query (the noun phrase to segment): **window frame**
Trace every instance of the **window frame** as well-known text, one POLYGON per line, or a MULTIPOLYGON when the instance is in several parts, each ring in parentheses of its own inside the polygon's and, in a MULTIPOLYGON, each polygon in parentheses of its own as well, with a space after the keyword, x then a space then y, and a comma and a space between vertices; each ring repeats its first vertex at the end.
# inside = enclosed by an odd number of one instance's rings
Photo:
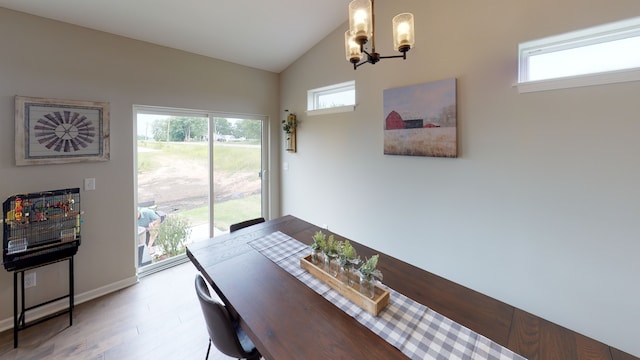
POLYGON ((344 82, 313 89, 307 90, 307 109, 306 113, 310 116, 326 114, 347 112, 355 110, 356 103, 355 102, 355 95, 356 89, 355 80, 344 82), (353 90, 354 94, 353 104, 319 108, 320 104, 319 98, 325 95, 328 95, 341 93, 353 90))
POLYGON ((528 80, 530 72, 529 65, 529 59, 535 55, 545 54, 610 42, 627 38, 640 37, 640 17, 637 17, 611 23, 522 43, 518 47, 518 86, 519 92, 527 92, 595 85, 616 83, 640 80, 640 66, 631 68, 594 72, 585 74, 562 76, 538 80, 528 80))

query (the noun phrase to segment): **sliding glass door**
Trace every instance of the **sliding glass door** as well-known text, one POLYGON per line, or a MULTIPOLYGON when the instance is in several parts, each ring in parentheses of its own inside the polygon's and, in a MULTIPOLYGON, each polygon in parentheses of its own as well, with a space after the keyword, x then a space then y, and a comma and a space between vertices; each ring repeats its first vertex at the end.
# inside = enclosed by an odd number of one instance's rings
POLYGON ((138 229, 136 234, 137 260, 141 275, 185 261, 185 245, 227 232, 230 224, 252 218, 265 216, 263 210, 267 208, 264 199, 265 162, 264 119, 233 116, 202 112, 148 107, 136 107, 136 174, 138 229))
POLYGON ((263 121, 255 119, 220 117, 215 117, 214 122, 213 167, 213 220, 216 231, 227 232, 231 224, 244 220, 263 216, 262 176, 263 170, 262 162, 263 146, 262 136, 263 132, 263 121))

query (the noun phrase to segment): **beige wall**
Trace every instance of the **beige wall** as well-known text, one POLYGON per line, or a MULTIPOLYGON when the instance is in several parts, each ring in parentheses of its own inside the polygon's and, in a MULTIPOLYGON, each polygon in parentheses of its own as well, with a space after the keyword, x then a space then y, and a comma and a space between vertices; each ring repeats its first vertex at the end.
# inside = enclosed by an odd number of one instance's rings
MULTIPOLYGON (((2 201, 13 194, 83 186, 83 178, 96 178, 96 191, 81 192, 82 209, 85 213, 82 231, 82 242, 75 260, 76 293, 82 300, 136 281, 134 245, 136 227, 134 215, 134 141, 132 117, 134 104, 266 115, 276 129, 279 124, 278 91, 278 75, 229 63, 19 13, 0 8, 0 147, 0 197, 2 201), (14 95, 111 102, 111 161, 102 163, 16 167, 14 159, 14 95)), ((66 264, 37 270, 38 287, 28 289, 29 301, 62 292, 59 288, 66 288, 66 264)), ((0 270, 0 324, 3 328, 12 327, 12 275, 0 270)), ((272 208, 277 216, 278 169, 272 171, 272 208)), ((274 141, 269 151, 278 157, 278 141, 274 141)))
POLYGON ((517 78, 517 44, 521 42, 640 15, 637 0, 565 0, 561 1, 461 0, 440 1, 410 0, 376 2, 377 44, 382 56, 391 54, 391 17, 406 10, 415 14, 417 44, 405 60, 387 60, 353 70, 343 57, 343 35, 347 25, 337 30, 281 74, 281 107, 298 112, 298 153, 282 155, 290 170, 282 171, 283 213, 294 214, 413 264, 636 355, 640 355, 638 339, 640 257, 640 192, 639 143, 640 123, 639 82, 520 94, 513 86, 517 78), (459 159, 383 156, 382 90, 444 79, 458 79, 458 109, 459 159), (354 113, 306 117, 306 90, 355 79, 358 106, 354 113))

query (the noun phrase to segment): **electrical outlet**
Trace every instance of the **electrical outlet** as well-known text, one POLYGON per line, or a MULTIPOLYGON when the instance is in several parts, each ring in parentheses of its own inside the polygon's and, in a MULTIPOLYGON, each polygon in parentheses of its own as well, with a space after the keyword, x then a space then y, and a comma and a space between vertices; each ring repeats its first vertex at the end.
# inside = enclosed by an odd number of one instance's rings
POLYGON ((34 272, 30 273, 24 274, 24 282, 25 288, 35 287, 36 285, 36 274, 37 273, 34 272))

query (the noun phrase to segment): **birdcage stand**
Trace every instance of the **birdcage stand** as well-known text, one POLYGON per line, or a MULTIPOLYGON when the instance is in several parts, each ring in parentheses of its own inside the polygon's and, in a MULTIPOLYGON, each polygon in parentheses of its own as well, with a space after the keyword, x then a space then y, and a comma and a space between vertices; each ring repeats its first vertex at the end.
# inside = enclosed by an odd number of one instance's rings
POLYGON ((69 326, 72 326, 73 322, 74 294, 74 276, 73 255, 67 257, 23 268, 17 269, 14 272, 14 348, 18 347, 18 332, 43 322, 68 313, 69 315, 69 326), (24 272, 30 270, 62 261, 68 261, 69 268, 68 273, 69 279, 69 290, 67 294, 29 307, 25 307, 25 289, 24 272), (28 322, 26 320, 26 312, 55 302, 68 298, 68 307, 64 309, 28 322))

